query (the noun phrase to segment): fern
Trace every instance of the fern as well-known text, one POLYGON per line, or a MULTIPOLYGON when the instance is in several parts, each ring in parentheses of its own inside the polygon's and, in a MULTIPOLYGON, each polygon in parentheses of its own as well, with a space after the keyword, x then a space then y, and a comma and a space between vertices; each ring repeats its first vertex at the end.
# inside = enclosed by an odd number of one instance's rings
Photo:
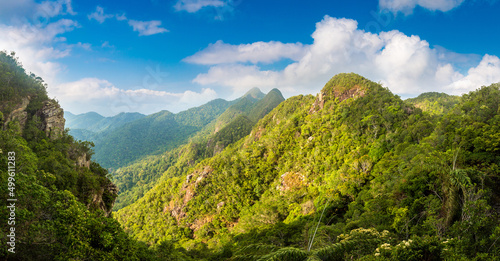
POLYGON ((264 256, 257 260, 260 261, 299 261, 306 260, 308 256, 306 252, 302 250, 292 247, 284 247, 286 248, 282 248, 277 251, 264 256))

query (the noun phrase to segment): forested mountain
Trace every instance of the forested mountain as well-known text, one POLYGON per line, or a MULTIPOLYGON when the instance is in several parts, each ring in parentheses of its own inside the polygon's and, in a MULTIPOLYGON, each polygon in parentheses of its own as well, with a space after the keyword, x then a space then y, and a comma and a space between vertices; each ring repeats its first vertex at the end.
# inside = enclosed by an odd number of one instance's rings
POLYGON ((159 154, 165 151, 173 149, 186 142, 188 138, 198 132, 215 119, 229 107, 233 103, 220 99, 216 99, 204 105, 175 114, 167 111, 162 111, 125 124, 120 127, 110 131, 101 132, 95 142, 95 160, 107 168, 116 168, 130 164, 134 161, 151 154, 159 154))
POLYGON ((134 238, 156 246, 172 260, 350 260, 355 259, 374 260, 493 260, 499 257, 500 222, 498 216, 500 208, 499 178, 500 146, 500 84, 495 84, 456 98, 432 94, 422 95, 417 102, 403 101, 387 89, 356 74, 341 74, 332 78, 316 97, 309 95, 289 98, 261 119, 248 136, 228 146, 221 152, 191 167, 177 168, 171 166, 145 196, 116 213, 117 219, 134 238), (439 106, 418 108, 419 104, 435 104, 439 106))
POLYGON ((148 157, 129 166, 118 169, 112 173, 113 180, 121 190, 116 201, 115 209, 119 209, 132 203, 143 196, 145 192, 152 188, 155 183, 161 176, 168 177, 179 175, 205 158, 211 157, 223 150, 227 146, 239 140, 250 133, 256 122, 281 103, 284 99, 280 91, 276 89, 271 90, 267 95, 263 94, 259 89, 254 88, 240 98, 215 120, 209 124, 187 143, 173 150, 170 150, 160 155, 148 157))
POLYGON ((108 132, 118 128, 127 123, 133 121, 140 119, 145 117, 145 115, 138 113, 123 113, 123 112, 111 117, 105 117, 95 112, 90 112, 82 114, 76 115, 66 111, 65 114, 66 123, 66 127, 70 129, 69 133, 76 139, 79 140, 95 141, 100 138, 102 132, 108 132))
POLYGON ((64 131, 63 111, 57 102, 48 98, 45 84, 41 78, 25 72, 13 53, 0 52, 0 163, 1 189, 0 198, 4 205, 0 210, 2 247, 0 249, 0 260, 137 260, 154 259, 155 255, 145 244, 134 241, 123 231, 118 222, 109 216, 117 193, 116 186, 111 183, 106 170, 90 160, 91 152, 88 142, 78 142, 64 131))
POLYGON ((429 93, 404 101, 380 85, 353 73, 334 76, 317 95, 295 96, 284 101, 278 89, 264 95, 256 88, 232 103, 220 100, 177 114, 161 112, 125 124, 117 130, 134 141, 119 149, 148 146, 154 141, 145 134, 173 135, 173 131, 192 131, 190 135, 155 150, 165 149, 162 154, 148 157, 114 173, 113 179, 122 190, 121 209, 109 216, 118 192, 106 170, 90 160, 93 153, 89 142, 78 142, 65 131, 64 113, 56 101, 49 99, 43 79, 26 73, 13 54, 0 53, 0 173, 2 180, 0 199, 8 205, 0 210, 0 217, 7 225, 1 226, 0 237, 15 243, 15 254, 11 253, 12 244, 3 244, 0 253, 1 260, 498 260, 500 256, 500 178, 500 84, 493 84, 461 96, 429 93), (145 125, 141 134, 135 133, 141 120, 145 125), (15 224, 7 221, 13 214, 15 224))
POLYGON ((427 112, 432 115, 441 115, 447 112, 454 107, 454 105, 458 103, 460 98, 459 96, 454 96, 443 93, 431 92, 427 92, 429 93, 424 93, 415 98, 411 98, 404 101, 411 104, 418 108, 422 109, 423 111, 427 112))

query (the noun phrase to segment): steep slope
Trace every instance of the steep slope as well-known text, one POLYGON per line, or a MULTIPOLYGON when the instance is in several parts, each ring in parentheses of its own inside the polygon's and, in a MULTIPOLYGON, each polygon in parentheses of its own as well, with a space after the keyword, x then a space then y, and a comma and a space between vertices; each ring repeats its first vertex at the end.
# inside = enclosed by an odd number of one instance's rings
POLYGON ((109 216, 117 191, 107 176, 107 171, 90 160, 91 153, 88 144, 84 142, 77 142, 64 131, 63 110, 56 101, 48 98, 45 85, 42 79, 32 74, 27 75, 13 54, 0 53, 0 91, 1 95, 0 106, 0 175, 2 181, 0 199, 10 207, 0 208, 0 219, 5 221, 0 230, 0 235, 5 240, 0 250, 0 260, 124 260, 153 259, 153 253, 144 245, 131 240, 116 221, 109 216))
POLYGON ((127 167, 121 168, 112 173, 114 181, 120 189, 120 193, 117 199, 115 207, 116 210, 126 206, 134 202, 141 197, 149 190, 162 175, 166 177, 179 176, 197 163, 205 158, 215 155, 224 149, 224 148, 249 134, 253 126, 272 109, 280 104, 284 99, 279 90, 274 89, 265 96, 256 87, 240 98, 223 113, 211 124, 208 125, 187 143, 175 149, 167 151, 161 155, 148 157, 127 167), (222 129, 217 131, 215 125, 222 129))
POLYGON ((250 90, 245 94, 241 97, 232 105, 222 114, 217 119, 214 132, 218 132, 222 127, 226 125, 234 119, 239 115, 245 115, 249 113, 256 105, 259 101, 266 96, 259 89, 255 87, 250 90))
POLYGON ((107 168, 115 168, 126 165, 136 160, 151 154, 158 154, 167 150, 170 150, 186 142, 190 136, 198 132, 215 119, 229 107, 232 103, 221 99, 217 99, 204 105, 175 114, 167 111, 162 111, 125 124, 121 127, 107 132, 102 133, 100 138, 95 141, 95 160, 107 168))
POLYGON ((284 101, 254 126, 250 135, 211 158, 205 159, 181 176, 165 176, 141 199, 116 213, 117 219, 134 238, 154 244, 169 244, 188 249, 213 249, 212 253, 205 251, 204 258, 259 260, 335 260, 364 258, 371 260, 407 260, 413 255, 425 260, 470 259, 479 254, 492 258, 500 254, 494 246, 498 237, 498 196, 500 151, 498 137, 500 130, 500 85, 492 85, 463 96, 460 102, 441 117, 432 117, 397 97, 381 86, 355 74, 341 74, 332 78, 317 96, 297 96, 284 101))
POLYGON ((460 97, 458 96, 449 95, 444 93, 429 92, 427 93, 423 93, 418 96, 419 97, 406 99, 405 102, 413 105, 418 108, 422 109, 424 112, 428 112, 432 115, 442 115, 446 113, 453 108, 454 105, 460 101, 460 97))
MULTIPOLYGON (((194 170, 178 178, 164 179, 142 199, 130 206, 118 212, 117 216, 127 229, 132 228, 127 224, 135 224, 132 230, 139 239, 151 242, 156 240, 140 233, 153 228, 139 222, 143 212, 150 207, 155 210, 149 220, 159 218, 168 220, 168 227, 186 227, 192 229, 197 237, 205 237, 227 226, 234 226, 242 217, 242 212, 251 210, 265 194, 280 194, 274 189, 281 184, 281 179, 290 175, 297 183, 297 190, 306 189, 306 184, 324 179, 323 175, 337 169, 344 168, 350 169, 350 162, 356 160, 371 150, 371 142, 379 140, 383 144, 387 135, 391 135, 401 128, 399 118, 407 120, 409 111, 404 103, 376 84, 368 81, 361 77, 348 75, 336 77, 338 83, 333 80, 327 85, 316 100, 311 96, 300 96, 291 98, 282 103, 255 126, 252 132, 247 138, 228 148, 222 153, 197 165, 194 170), (387 121, 384 117, 376 116, 385 111, 384 104, 392 104, 396 108, 388 130, 379 126, 387 121), (345 98, 344 89, 360 93, 359 99, 345 98), (147 201, 155 200, 153 204, 162 208, 148 206, 147 201), (343 80, 352 86, 341 85, 343 80), (335 156, 331 156, 331 151, 337 151, 335 156), (338 96, 325 94, 335 92, 338 96), (372 113, 373 117, 363 116, 372 113), (359 81, 364 84, 358 87, 359 81), (323 164, 317 163, 318 158, 323 164), (220 224, 213 228, 214 223, 220 224)), ((304 192, 304 203, 318 196, 317 193, 308 194, 304 192)), ((266 216, 262 223, 272 223, 278 221, 266 216)), ((290 202, 290 200, 279 199, 276 203, 290 202)), ((385 148, 377 154, 383 155, 385 148)), ((284 218, 276 214, 275 219, 284 218)), ((172 231, 161 231, 166 235, 172 231)), ((365 161, 371 161, 369 156, 365 161)))

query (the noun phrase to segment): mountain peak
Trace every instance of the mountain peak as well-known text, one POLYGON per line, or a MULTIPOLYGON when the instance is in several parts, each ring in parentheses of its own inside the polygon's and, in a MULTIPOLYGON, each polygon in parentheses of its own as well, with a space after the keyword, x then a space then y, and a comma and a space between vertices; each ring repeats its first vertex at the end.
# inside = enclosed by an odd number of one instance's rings
POLYGON ((357 74, 353 73, 340 73, 331 78, 325 85, 321 91, 318 95, 311 109, 310 108, 310 113, 313 113, 318 110, 322 109, 324 105, 327 100, 333 100, 338 98, 340 102, 347 99, 361 97, 365 95, 367 91, 373 88, 378 84, 371 81, 357 74))
POLYGON ((255 87, 251 89, 242 97, 251 97, 257 99, 262 99, 265 95, 266 94, 262 93, 260 89, 256 87, 255 87))

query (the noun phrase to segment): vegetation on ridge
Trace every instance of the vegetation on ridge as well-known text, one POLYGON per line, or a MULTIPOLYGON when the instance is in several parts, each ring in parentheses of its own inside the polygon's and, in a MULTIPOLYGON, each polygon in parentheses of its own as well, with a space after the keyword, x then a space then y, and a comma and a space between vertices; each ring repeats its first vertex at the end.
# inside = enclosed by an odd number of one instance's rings
MULTIPOLYGON (((0 174, 3 180, 8 180, 9 152, 15 152, 16 254, 9 253, 7 243, 0 250, 0 259, 13 260, 341 260, 496 260, 500 257, 500 193, 497 189, 500 184, 500 84, 494 84, 458 97, 432 93, 404 101, 387 89, 356 74, 339 74, 329 81, 319 95, 294 96, 274 107, 265 97, 254 102, 242 101, 244 111, 233 110, 231 120, 217 127, 215 115, 208 123, 194 115, 178 122, 191 126, 191 119, 205 126, 190 142, 158 156, 153 156, 122 175, 124 186, 139 180, 155 187, 130 187, 129 191, 136 193, 136 188, 144 189, 145 195, 114 214, 118 221, 106 215, 116 197, 107 171, 89 160, 92 153, 89 143, 76 141, 64 131, 58 137, 47 137, 39 111, 48 99, 43 81, 34 75, 27 75, 13 55, 0 52, 0 126, 0 174), (255 115, 264 116, 255 124, 255 115)), ((9 197, 8 182, 3 182, 0 197, 5 203, 9 197)), ((11 215, 8 208, 2 208, 0 216, 4 221, 11 215)), ((0 234, 4 239, 11 232, 8 226, 2 226, 0 234)), ((159 113, 155 118, 172 117, 170 113, 159 113)), ((266 97, 277 94, 272 90, 266 97)))
POLYGON ((154 252, 150 251, 145 244, 134 241, 125 233, 117 221, 107 216, 105 212, 111 209, 116 194, 108 188, 113 186, 107 175, 107 171, 92 161, 88 167, 78 164, 89 160, 91 153, 89 144, 85 142, 77 142, 64 131, 58 138, 49 138, 40 128, 41 118, 36 115, 48 98, 45 85, 41 79, 32 74, 27 75, 13 53, 0 52, 0 91, 1 95, 0 108, 0 175, 2 182, 0 186, 0 198, 16 209, 4 207, 0 208, 0 219, 4 222, 0 230, 0 237, 16 244, 9 244, 4 240, 0 249, 0 260, 142 260, 155 258, 154 252), (30 101, 26 108, 22 109, 22 100, 30 101), (18 117, 11 117, 15 110, 18 117), (15 199, 14 203, 6 199, 15 199), (26 121, 22 123, 24 115, 26 121))
POLYGON ((116 213, 117 218, 136 239, 156 245, 178 259, 283 260, 334 260, 353 259, 376 260, 422 260, 493 259, 500 254, 497 247, 500 230, 498 215, 500 199, 497 191, 500 156, 498 134, 500 130, 499 113, 500 85, 494 84, 462 96, 459 102, 447 111, 434 116, 403 101, 386 89, 355 74, 341 74, 334 77, 318 97, 298 96, 286 100, 262 119, 253 129, 251 134, 212 158, 206 159, 183 175, 165 177, 141 199, 116 213))
POLYGON ((196 164, 202 160, 213 156, 221 151, 229 145, 239 140, 249 134, 255 123, 284 100, 282 95, 277 89, 271 90, 266 96, 255 87, 242 97, 237 100, 223 113, 216 119, 199 132, 189 142, 175 149, 156 156, 150 156, 129 166, 118 169, 112 173, 114 181, 120 189, 120 193, 117 199, 115 207, 116 211, 134 202, 141 197, 156 184, 157 180, 161 177, 172 177, 181 175, 186 172, 196 164))

